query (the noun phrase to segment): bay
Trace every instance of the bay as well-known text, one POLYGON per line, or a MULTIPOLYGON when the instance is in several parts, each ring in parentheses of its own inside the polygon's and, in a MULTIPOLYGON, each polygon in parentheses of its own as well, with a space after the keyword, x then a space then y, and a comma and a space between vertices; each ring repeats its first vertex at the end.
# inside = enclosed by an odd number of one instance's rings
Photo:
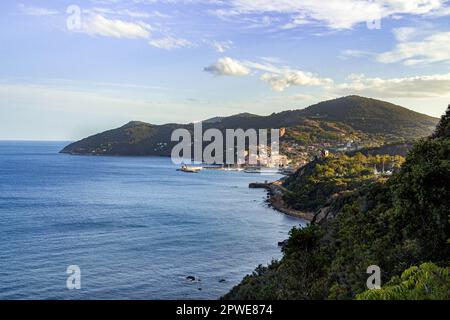
POLYGON ((216 299, 227 292, 259 264, 265 265, 282 256, 277 243, 287 238, 289 230, 294 226, 304 225, 304 221, 283 215, 267 207, 265 203, 266 193, 262 190, 247 188, 250 182, 274 180, 280 177, 210 170, 195 174, 178 173, 169 158, 147 157, 105 157, 64 155, 57 153, 67 142, 28 142, 2 141, 0 145, 0 299, 216 299), (81 290, 66 289, 66 270, 69 265, 78 265, 81 271, 81 290), (187 276, 193 276, 201 281, 187 281, 187 276))

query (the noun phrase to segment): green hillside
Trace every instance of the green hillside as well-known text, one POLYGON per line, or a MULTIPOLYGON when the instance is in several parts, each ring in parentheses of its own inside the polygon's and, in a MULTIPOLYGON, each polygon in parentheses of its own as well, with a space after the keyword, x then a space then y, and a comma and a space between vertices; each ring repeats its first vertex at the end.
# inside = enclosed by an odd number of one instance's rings
POLYGON ((304 110, 303 115, 310 118, 327 119, 342 122, 352 127, 357 130, 361 130, 367 133, 379 133, 390 134, 407 138, 413 138, 427 135, 437 124, 436 119, 387 102, 356 96, 349 96, 316 104, 304 110))
POLYGON ((403 157, 395 155, 395 156, 384 155, 366 156, 361 153, 358 153, 353 156, 349 156, 344 154, 340 154, 326 158, 321 158, 313 161, 303 167, 285 181, 284 186, 290 191, 284 195, 284 199, 287 204, 294 209, 302 211, 312 211, 317 210, 324 206, 331 197, 347 192, 353 191, 363 186, 386 178, 386 174, 383 175, 383 171, 391 173, 398 170, 404 161, 403 157))

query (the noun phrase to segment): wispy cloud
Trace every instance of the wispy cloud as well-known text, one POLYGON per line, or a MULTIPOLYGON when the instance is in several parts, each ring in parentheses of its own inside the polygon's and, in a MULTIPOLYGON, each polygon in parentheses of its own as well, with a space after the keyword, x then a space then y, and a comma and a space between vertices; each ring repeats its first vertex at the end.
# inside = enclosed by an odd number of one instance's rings
POLYGON ((166 50, 170 50, 178 48, 188 48, 196 46, 190 41, 183 38, 179 38, 169 35, 161 35, 162 30, 157 27, 155 28, 148 23, 141 20, 138 18, 148 18, 151 14, 147 15, 145 12, 125 10, 115 10, 102 8, 84 9, 85 16, 83 17, 81 27, 71 31, 85 33, 94 36, 100 36, 117 38, 136 39, 144 39, 148 40, 148 44, 153 47, 166 50), (114 16, 120 16, 120 18, 111 18, 114 16), (158 33, 161 36, 158 38, 158 33))
POLYGON ((92 14, 98 14, 115 16, 120 17, 128 17, 141 19, 154 18, 169 18, 170 16, 155 10, 146 10, 124 9, 116 9, 104 7, 96 7, 92 8, 83 10, 85 13, 92 14))
POLYGON ((332 29, 349 29, 360 23, 386 18, 391 16, 412 15, 427 15, 437 12, 444 12, 447 7, 446 0, 410 0, 406 1, 392 0, 330 0, 326 1, 308 0, 297 1, 287 0, 231 0, 228 2, 223 2, 224 6, 214 11, 216 15, 227 17, 239 15, 264 14, 272 13, 283 14, 290 20, 287 24, 283 24, 284 28, 291 28, 313 22, 320 22, 332 29))
POLYGON ((35 16, 47 16, 60 14, 57 10, 40 7, 28 6, 23 4, 19 4, 18 7, 21 12, 26 15, 35 16))
POLYGON ((109 37, 122 38, 128 38, 132 39, 137 38, 149 38, 151 29, 150 25, 143 22, 130 22, 117 19, 109 19, 99 14, 94 14, 96 15, 92 15, 84 22, 80 31, 86 33, 90 35, 97 35, 109 37))
POLYGON ((260 57, 260 59, 268 63, 277 64, 283 63, 283 59, 282 59, 278 57, 266 56, 264 57, 260 57))
POLYGON ((207 41, 214 50, 219 53, 224 53, 230 49, 232 48, 233 43, 231 40, 223 41, 218 41, 214 40, 212 41, 207 41))
POLYGON ((338 57, 339 58, 342 60, 347 60, 353 58, 360 58, 365 57, 372 56, 375 54, 373 53, 368 51, 362 50, 351 49, 347 49, 342 51, 338 57))
POLYGON ((193 43, 188 40, 181 38, 175 38, 171 36, 160 38, 149 41, 149 45, 160 49, 170 50, 178 48, 187 47, 193 47, 194 45, 193 43))
POLYGON ((396 37, 399 42, 394 50, 377 55, 377 60, 382 63, 395 63, 400 62, 407 66, 422 64, 427 64, 439 62, 450 62, 450 32, 435 32, 419 39, 416 38, 422 34, 422 32, 413 28, 404 28, 396 30, 396 37))
POLYGON ((347 78, 349 82, 336 85, 332 90, 339 94, 354 94, 356 93, 374 97, 385 98, 426 98, 446 96, 450 96, 450 73, 446 74, 441 74, 387 79, 368 77, 364 75, 352 75, 347 78))

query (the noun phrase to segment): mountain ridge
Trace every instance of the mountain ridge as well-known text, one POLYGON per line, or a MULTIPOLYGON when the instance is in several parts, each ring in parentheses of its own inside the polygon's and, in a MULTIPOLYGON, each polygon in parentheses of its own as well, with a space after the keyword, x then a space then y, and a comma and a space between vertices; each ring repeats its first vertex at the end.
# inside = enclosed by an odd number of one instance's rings
MULTIPOLYGON (((281 128, 293 128, 300 125, 309 127, 311 121, 333 123, 347 126, 349 131, 361 132, 373 135, 380 135, 390 139, 410 140, 429 135, 440 119, 412 111, 406 108, 383 101, 357 96, 348 96, 322 102, 303 109, 289 110, 264 116, 247 113, 242 113, 226 117, 214 117, 203 122, 203 129, 216 128, 220 130, 240 128, 246 130, 251 128, 258 129, 281 128)), ((121 127, 93 135, 66 146, 60 153, 106 155, 169 156, 172 148, 177 143, 170 141, 171 134, 175 129, 183 128, 192 132, 194 123, 184 124, 171 123, 160 125, 156 125, 140 121, 131 121, 121 127)))

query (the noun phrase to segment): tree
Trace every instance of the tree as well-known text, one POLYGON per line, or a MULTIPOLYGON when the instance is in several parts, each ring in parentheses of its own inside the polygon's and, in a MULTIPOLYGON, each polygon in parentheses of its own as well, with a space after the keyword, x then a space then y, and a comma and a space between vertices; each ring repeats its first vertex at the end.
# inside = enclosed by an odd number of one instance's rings
POLYGON ((450 105, 449 105, 446 111, 446 113, 442 116, 440 121, 432 137, 433 139, 445 137, 448 138, 450 137, 450 105))
POLYGON ((449 218, 450 198, 450 139, 445 138, 430 140, 423 140, 417 143, 408 156, 399 174, 393 177, 391 188, 394 198, 396 228, 400 231, 403 236, 404 240, 412 241, 418 245, 419 252, 414 252, 414 257, 419 261, 430 261, 430 259, 445 259, 449 257, 450 249, 447 243, 450 232, 449 218))

